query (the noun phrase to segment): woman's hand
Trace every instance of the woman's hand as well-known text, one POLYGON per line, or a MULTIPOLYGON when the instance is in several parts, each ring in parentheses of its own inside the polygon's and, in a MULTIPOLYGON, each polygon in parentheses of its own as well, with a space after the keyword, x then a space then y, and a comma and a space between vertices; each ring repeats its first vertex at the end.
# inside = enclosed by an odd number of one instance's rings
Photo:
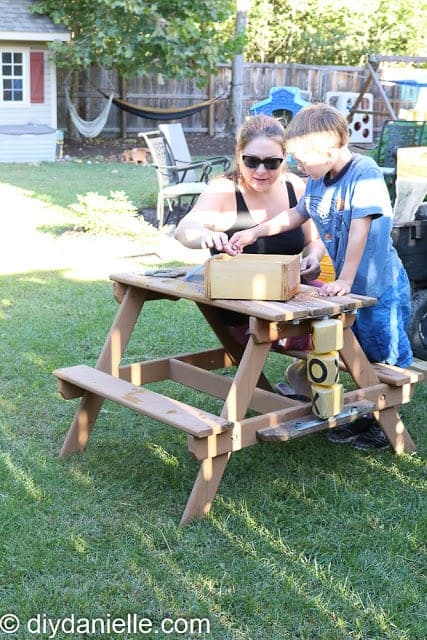
POLYGON ((201 241, 201 248, 206 249, 215 249, 219 252, 224 252, 232 256, 238 253, 232 246, 231 248, 228 237, 226 233, 205 229, 202 234, 201 241))
POLYGON ((338 279, 327 283, 321 287, 319 291, 319 295, 324 296, 342 296, 347 294, 351 292, 351 286, 349 282, 342 279, 338 279))
POLYGON ((301 275, 305 282, 309 282, 314 280, 318 278, 320 274, 321 270, 319 261, 315 255, 309 255, 301 259, 301 263, 300 267, 301 275))

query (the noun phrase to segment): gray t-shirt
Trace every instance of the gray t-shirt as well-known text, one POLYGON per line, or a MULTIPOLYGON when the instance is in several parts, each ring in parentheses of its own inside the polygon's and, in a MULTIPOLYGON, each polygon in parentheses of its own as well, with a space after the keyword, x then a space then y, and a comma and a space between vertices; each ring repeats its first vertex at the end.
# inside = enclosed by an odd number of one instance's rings
POLYGON ((353 219, 371 216, 372 220, 366 244, 352 288, 352 292, 357 294, 378 297, 396 280, 402 265, 397 253, 392 244, 391 234, 393 213, 388 192, 380 169, 372 158, 355 153, 351 160, 335 178, 309 179, 303 196, 297 205, 297 210, 305 219, 312 218, 331 258, 338 278, 343 266, 348 243, 350 224, 353 219))

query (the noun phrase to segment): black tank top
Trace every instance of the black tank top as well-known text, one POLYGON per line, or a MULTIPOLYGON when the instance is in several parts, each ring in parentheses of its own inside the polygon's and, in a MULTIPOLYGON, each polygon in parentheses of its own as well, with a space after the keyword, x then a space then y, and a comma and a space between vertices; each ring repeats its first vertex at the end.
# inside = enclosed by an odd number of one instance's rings
MULTIPOLYGON (((303 250, 304 244, 304 235, 301 227, 293 230, 280 233, 276 235, 259 238, 252 244, 245 247, 242 253, 255 254, 286 255, 294 255, 298 254, 303 250)), ((256 224, 252 218, 246 203, 240 190, 236 186, 236 196, 237 214, 236 219, 232 227, 225 232, 229 239, 235 232, 256 226, 256 224)), ((296 207, 297 199, 292 183, 286 182, 290 208, 296 207)), ((219 253, 215 250, 211 250, 212 254, 219 253)))
MULTIPOLYGON (((301 227, 297 229, 280 233, 274 236, 260 238, 254 243, 245 247, 242 253, 259 254, 282 255, 294 255, 299 253, 303 250, 304 244, 304 235, 301 227)), ((234 224, 226 233, 230 239, 234 232, 256 226, 256 224, 252 218, 240 190, 236 187, 237 216, 234 224)), ((225 325, 232 326, 247 324, 247 316, 236 312, 225 310, 219 310, 225 325)), ((297 200, 295 192, 292 183, 286 182, 290 208, 296 206, 297 200)), ((211 254, 213 255, 219 252, 215 249, 211 249, 211 254)))

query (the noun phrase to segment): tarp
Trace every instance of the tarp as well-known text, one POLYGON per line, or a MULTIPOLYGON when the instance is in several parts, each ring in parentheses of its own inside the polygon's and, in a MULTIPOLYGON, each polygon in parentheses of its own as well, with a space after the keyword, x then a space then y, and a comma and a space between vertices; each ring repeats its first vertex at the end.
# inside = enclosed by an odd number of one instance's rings
POLYGON ((385 81, 390 82, 391 82, 395 84, 405 85, 417 87, 421 88, 422 87, 427 87, 427 78, 424 80, 413 79, 407 78, 409 79, 388 79, 385 81))
POLYGON ((410 86, 420 88, 427 87, 427 70, 421 69, 385 69, 384 71, 382 80, 385 82, 389 82, 395 84, 410 86))

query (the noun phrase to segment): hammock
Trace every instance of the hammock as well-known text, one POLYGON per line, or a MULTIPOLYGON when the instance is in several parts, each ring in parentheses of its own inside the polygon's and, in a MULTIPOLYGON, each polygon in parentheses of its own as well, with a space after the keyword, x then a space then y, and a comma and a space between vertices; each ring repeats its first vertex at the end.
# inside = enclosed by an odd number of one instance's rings
MULTIPOLYGON (((119 108, 136 116, 148 119, 157 120, 170 120, 177 119, 193 115, 203 109, 220 100, 225 99, 217 97, 191 106, 184 107, 179 109, 163 108, 141 107, 118 98, 113 98, 112 102, 119 108)), ((102 95, 107 99, 108 95, 101 91, 102 95)))
POLYGON ((113 93, 109 97, 105 96, 108 100, 107 104, 98 116, 94 120, 90 121, 83 120, 78 114, 74 106, 71 101, 67 88, 65 88, 65 97, 72 121, 77 130, 84 136, 88 138, 93 138, 99 135, 104 127, 107 121, 113 99, 113 93))

